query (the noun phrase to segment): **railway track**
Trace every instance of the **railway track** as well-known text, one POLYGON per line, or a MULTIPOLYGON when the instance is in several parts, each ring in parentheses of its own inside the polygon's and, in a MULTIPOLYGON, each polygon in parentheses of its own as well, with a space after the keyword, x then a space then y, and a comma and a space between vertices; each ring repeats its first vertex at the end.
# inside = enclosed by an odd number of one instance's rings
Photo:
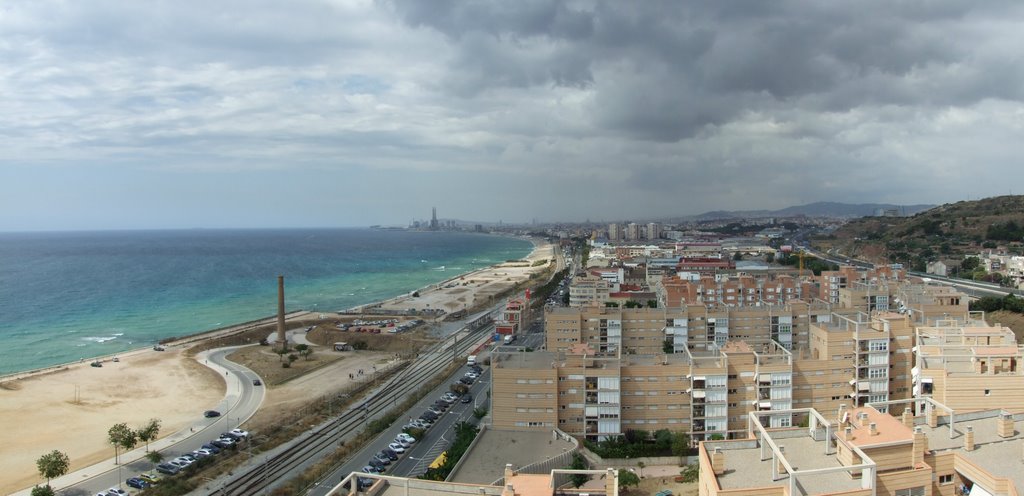
POLYGON ((450 338, 436 345, 403 368, 361 404, 350 408, 336 418, 309 431, 294 440, 285 448, 274 454, 264 462, 236 469, 234 476, 220 487, 205 493, 211 496, 217 495, 232 496, 248 496, 262 493, 278 483, 288 479, 293 472, 311 464, 335 450, 339 442, 362 429, 367 421, 385 412, 447 367, 459 355, 465 352, 476 343, 476 339, 487 333, 491 326, 483 325, 474 330, 457 332, 450 338))

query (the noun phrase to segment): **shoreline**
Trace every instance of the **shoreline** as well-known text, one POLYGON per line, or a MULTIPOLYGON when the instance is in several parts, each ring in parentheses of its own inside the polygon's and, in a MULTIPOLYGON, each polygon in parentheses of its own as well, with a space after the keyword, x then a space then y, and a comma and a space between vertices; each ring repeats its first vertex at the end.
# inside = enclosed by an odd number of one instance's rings
MULTIPOLYGON (((122 357, 133 355, 153 349, 153 345, 146 345, 117 352, 81 358, 76 360, 40 367, 5 373, 0 373, 0 384, 48 374, 66 371, 75 366, 95 361, 106 362, 116 357, 122 357)), ((286 312, 286 321, 301 314, 332 313, 347 315, 387 304, 417 292, 429 292, 462 277, 487 271, 508 262, 503 261, 488 266, 461 273, 439 282, 430 284, 386 299, 374 301, 347 309, 338 311, 312 311, 304 309, 295 309, 286 312)), ((220 333, 230 331, 240 332, 249 328, 276 321, 276 314, 265 317, 228 325, 179 336, 169 336, 154 343, 166 346, 179 346, 211 338, 220 333)), ((530 252, 523 258, 527 259, 536 254, 541 245, 541 240, 537 238, 485 233, 484 234, 527 240, 533 245, 530 252)), ((449 312, 434 317, 442 317, 449 312)))

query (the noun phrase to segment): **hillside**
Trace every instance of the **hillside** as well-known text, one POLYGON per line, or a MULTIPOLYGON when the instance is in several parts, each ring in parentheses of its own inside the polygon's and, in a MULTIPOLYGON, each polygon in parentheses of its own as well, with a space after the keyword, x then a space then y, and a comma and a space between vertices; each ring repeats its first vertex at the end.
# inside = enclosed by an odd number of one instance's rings
POLYGON ((809 204, 789 207, 776 210, 720 211, 712 211, 680 219, 671 220, 696 221, 731 219, 750 219, 776 217, 795 217, 800 216, 834 218, 854 218, 874 215, 876 211, 894 209, 905 215, 910 215, 934 207, 934 205, 908 205, 876 204, 872 203, 864 204, 850 204, 835 202, 817 202, 809 204))
POLYGON ((840 253, 877 263, 902 263, 909 268, 923 272, 926 262, 936 260, 960 261, 967 255, 975 255, 986 249, 1003 250, 1014 253, 1021 253, 1024 246, 1021 242, 1024 237, 1024 195, 995 197, 974 201, 965 201, 942 205, 909 217, 867 217, 850 221, 831 236, 814 240, 814 245, 821 249, 835 248, 840 253))

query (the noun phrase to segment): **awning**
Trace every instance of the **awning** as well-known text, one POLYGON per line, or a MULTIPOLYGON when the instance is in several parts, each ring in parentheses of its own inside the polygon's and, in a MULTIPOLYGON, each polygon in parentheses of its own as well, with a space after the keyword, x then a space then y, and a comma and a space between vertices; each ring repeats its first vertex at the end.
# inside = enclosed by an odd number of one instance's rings
POLYGON ((706 380, 706 376, 694 376, 693 379, 695 381, 704 381, 706 380))
POLYGON ((921 383, 926 383, 930 384, 933 383, 933 379, 929 377, 925 377, 921 378, 921 383))
POLYGON ((772 403, 768 400, 762 400, 758 402, 758 406, 761 408, 770 408, 772 403))
POLYGON ((771 374, 765 373, 761 373, 763 374, 759 374, 759 382, 771 382, 771 374))
POLYGON ((697 390, 693 391, 692 396, 694 398, 705 398, 706 391, 702 390, 697 390))
POLYGON ((975 483, 970 491, 969 496, 994 496, 983 488, 979 484, 975 483))

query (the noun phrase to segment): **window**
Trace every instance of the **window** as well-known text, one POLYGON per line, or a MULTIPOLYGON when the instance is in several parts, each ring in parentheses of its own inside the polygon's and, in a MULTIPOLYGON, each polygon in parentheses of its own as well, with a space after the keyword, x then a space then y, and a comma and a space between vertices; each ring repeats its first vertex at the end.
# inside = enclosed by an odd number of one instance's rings
POLYGON ((919 487, 895 490, 895 496, 925 496, 924 487, 921 486, 919 487))
POLYGON ((986 396, 990 396, 990 389, 985 389, 984 391, 984 395, 986 396))
POLYGON ((939 479, 939 483, 940 485, 944 485, 951 484, 953 481, 953 474, 948 474, 944 475, 940 475, 938 479, 939 479))

